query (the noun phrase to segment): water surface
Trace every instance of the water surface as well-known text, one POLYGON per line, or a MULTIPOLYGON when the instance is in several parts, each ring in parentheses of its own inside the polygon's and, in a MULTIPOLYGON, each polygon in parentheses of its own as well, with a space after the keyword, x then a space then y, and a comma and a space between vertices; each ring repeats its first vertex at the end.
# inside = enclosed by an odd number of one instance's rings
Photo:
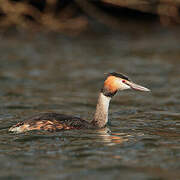
POLYGON ((180 57, 180 36, 177 30, 166 30, 153 27, 142 34, 137 33, 133 34, 125 32, 91 33, 81 37, 66 37, 59 35, 18 35, 14 36, 0 35, 0 108, 0 178, 5 179, 99 179, 151 180, 164 179, 171 180, 180 179, 180 85, 179 61, 180 57), (91 120, 94 112, 98 94, 104 79, 103 73, 114 71, 126 73, 132 80, 151 89, 152 93, 143 93, 131 91, 120 92, 112 101, 110 108, 110 127, 100 130, 79 130, 53 133, 45 132, 29 132, 22 134, 9 133, 8 128, 12 125, 27 117, 40 112, 57 112, 77 116, 91 120))

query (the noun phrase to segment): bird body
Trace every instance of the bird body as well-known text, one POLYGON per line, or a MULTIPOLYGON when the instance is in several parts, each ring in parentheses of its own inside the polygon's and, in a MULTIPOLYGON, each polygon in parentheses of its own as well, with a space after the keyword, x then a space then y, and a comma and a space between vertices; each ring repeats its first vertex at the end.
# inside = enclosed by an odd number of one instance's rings
POLYGON ((19 133, 32 130, 41 130, 54 131, 65 130, 78 129, 82 129, 87 128, 85 129, 93 128, 93 125, 82 119, 77 117, 71 116, 66 115, 57 113, 41 113, 38 115, 36 115, 23 121, 18 123, 14 126, 12 126, 9 130, 13 132, 19 132, 19 133))

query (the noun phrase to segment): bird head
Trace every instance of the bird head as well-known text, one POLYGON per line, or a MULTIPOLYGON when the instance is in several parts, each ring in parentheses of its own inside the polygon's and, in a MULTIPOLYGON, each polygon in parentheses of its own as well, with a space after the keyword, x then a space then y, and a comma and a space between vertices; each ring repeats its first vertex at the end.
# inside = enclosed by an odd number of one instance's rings
POLYGON ((102 90, 102 91, 104 94, 104 95, 108 96, 112 97, 111 96, 115 95, 117 91, 122 90, 131 89, 139 91, 151 91, 148 88, 144 87, 133 82, 126 76, 122 74, 114 72, 110 73, 108 73, 106 78, 104 82, 104 86, 102 90))

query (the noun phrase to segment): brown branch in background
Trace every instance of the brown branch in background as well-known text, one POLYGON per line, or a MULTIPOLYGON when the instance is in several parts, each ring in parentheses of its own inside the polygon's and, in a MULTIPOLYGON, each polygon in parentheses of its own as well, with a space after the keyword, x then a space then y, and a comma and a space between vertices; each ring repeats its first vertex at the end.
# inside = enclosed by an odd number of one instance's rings
MULTIPOLYGON (((48 0, 45 8, 44 12, 42 12, 33 6, 27 3, 23 2, 13 2, 6 0, 0 0, 0 5, 1 11, 5 14, 4 18, 1 19, 0 26, 3 27, 8 27, 14 25, 33 30, 34 31, 44 30, 45 31, 54 31, 64 33, 70 35, 76 34, 79 33, 85 29, 86 29, 88 22, 86 17, 82 15, 75 17, 70 17, 66 19, 62 17, 62 13, 64 14, 69 12, 66 8, 59 13, 61 15, 55 15, 55 10, 57 1, 55 0, 48 0)), ((71 4, 71 9, 73 13, 73 7, 75 9, 71 4)))
MULTIPOLYGON (((176 24, 180 23, 180 17, 179 12, 180 4, 180 0, 96 0, 70 0, 66 1, 56 0, 46 0, 39 3, 39 4, 43 5, 43 8, 39 8, 37 4, 31 4, 30 1, 21 0, 17 1, 9 0, 0 0, 0 28, 6 28, 14 26, 27 29, 33 31, 52 31, 64 33, 70 35, 77 34, 87 29, 89 20, 87 15, 106 25, 111 28, 125 30, 130 30, 135 28, 142 25, 137 23, 133 16, 127 20, 126 15, 126 11, 122 16, 113 15, 107 11, 103 7, 99 8, 95 2, 97 2, 101 5, 106 5, 106 7, 116 7, 116 9, 123 10, 121 9, 135 10, 138 12, 144 12, 150 14, 154 14, 158 15, 161 23, 165 25, 176 24), (83 12, 79 13, 80 8, 83 12)), ((144 21, 143 25, 148 27, 148 21, 144 21)), ((144 13, 141 13, 142 18, 144 13)))
POLYGON ((180 0, 155 0, 157 1, 151 0, 101 0, 101 2, 116 6, 123 7, 136 10, 147 13, 155 14, 159 15, 160 19, 160 20, 162 23, 163 24, 167 24, 173 21, 176 23, 180 23, 180 15, 179 11, 180 5, 180 0))
MULTIPOLYGON (((75 0, 75 1, 78 5, 86 14, 95 19, 99 22, 106 25, 107 26, 113 29, 117 29, 125 31, 130 31, 134 32, 134 29, 139 29, 139 33, 141 30, 144 31, 141 27, 142 25, 138 23, 132 19, 133 20, 128 20, 128 21, 123 17, 122 16, 120 17, 113 16, 109 14, 97 7, 91 2, 83 0, 75 0)), ((146 27, 148 28, 150 24, 147 22, 143 22, 144 27, 146 27)))
POLYGON ((131 9, 139 10, 139 11, 151 13, 155 14, 171 16, 169 13, 168 15, 166 11, 158 11, 159 6, 172 6, 177 8, 177 10, 180 6, 180 0, 155 0, 157 1, 151 0, 101 0, 101 2, 102 2, 113 5, 121 7, 125 7, 131 9))
POLYGON ((0 25, 3 26, 19 25, 23 27, 25 27, 29 25, 29 22, 25 21, 23 15, 33 15, 31 16, 35 19, 38 19, 41 15, 41 13, 37 11, 34 7, 29 5, 29 4, 22 3, 18 3, 10 2, 6 0, 0 0, 1 8, 3 13, 4 11, 5 15, 5 18, 1 21, 0 25))

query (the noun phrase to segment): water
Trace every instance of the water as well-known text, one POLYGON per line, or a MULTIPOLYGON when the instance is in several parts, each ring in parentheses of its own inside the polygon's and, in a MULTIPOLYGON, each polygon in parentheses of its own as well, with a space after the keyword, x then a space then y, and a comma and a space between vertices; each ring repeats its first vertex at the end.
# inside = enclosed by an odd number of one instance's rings
POLYGON ((170 30, 152 27, 142 34, 137 31, 133 34, 125 32, 90 33, 86 36, 74 37, 65 37, 57 34, 35 35, 28 35, 19 34, 15 36, 4 34, 0 35, 0 117, 0 179, 94 179, 157 180, 173 180, 180 179, 180 85, 179 61, 180 57, 180 39, 179 31, 175 29, 170 30), (22 134, 13 134, 8 132, 8 128, 22 119, 40 112, 57 112, 77 116, 91 120, 94 112, 98 93, 102 85, 103 73, 114 71, 126 73, 134 81, 151 89, 152 93, 143 93, 131 91, 120 92, 112 101, 110 107, 110 127, 100 130, 78 130, 54 133, 44 132, 29 132, 22 134))

